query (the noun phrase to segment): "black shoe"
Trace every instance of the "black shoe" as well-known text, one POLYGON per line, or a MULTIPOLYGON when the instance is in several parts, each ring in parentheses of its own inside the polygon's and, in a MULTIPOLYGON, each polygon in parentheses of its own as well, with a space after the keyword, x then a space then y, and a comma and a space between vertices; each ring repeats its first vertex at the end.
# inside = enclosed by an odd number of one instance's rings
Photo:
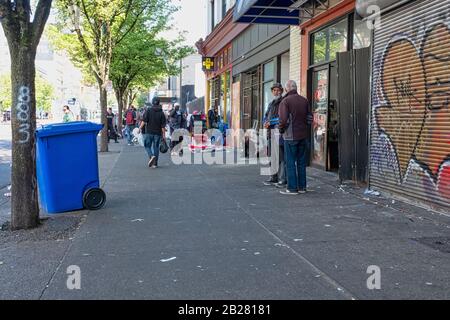
POLYGON ((305 194, 307 192, 306 189, 299 189, 298 192, 300 194, 305 194))
POLYGON ((275 184, 276 188, 280 188, 281 189, 286 188, 287 184, 288 183, 279 182, 275 184))
POLYGON ((264 185, 267 186, 272 186, 277 184, 277 180, 270 179, 268 180, 263 182, 264 185))

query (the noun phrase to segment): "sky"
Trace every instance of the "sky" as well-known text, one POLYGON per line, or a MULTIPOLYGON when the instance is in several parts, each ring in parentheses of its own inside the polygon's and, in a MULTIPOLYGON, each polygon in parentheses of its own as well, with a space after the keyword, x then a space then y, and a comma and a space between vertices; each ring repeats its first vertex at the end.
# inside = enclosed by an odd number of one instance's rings
POLYGON ((173 4, 174 4, 182 8, 175 14, 172 22, 175 26, 175 30, 166 32, 164 35, 171 39, 176 38, 181 31, 188 31, 185 35, 186 39, 186 45, 194 46, 195 42, 202 38, 206 37, 206 0, 171 0, 173 4))

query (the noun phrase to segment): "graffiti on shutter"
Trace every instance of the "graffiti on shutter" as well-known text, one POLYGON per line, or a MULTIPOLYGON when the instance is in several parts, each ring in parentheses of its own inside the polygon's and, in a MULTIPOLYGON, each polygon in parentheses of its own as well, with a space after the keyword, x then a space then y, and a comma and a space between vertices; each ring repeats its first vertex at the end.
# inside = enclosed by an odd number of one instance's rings
POLYGON ((392 192, 440 206, 450 206, 450 15, 450 1, 429 1, 425 4, 419 1, 399 9, 384 18, 382 30, 375 31, 373 74, 372 111, 371 178, 372 184, 392 192))

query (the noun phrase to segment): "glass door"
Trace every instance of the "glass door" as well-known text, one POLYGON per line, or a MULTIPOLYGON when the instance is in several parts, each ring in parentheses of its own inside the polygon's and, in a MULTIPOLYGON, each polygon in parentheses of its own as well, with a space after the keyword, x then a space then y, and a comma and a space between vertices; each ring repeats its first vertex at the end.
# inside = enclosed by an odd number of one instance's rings
POLYGON ((242 124, 242 129, 246 130, 251 128, 252 106, 252 84, 251 86, 252 80, 252 74, 250 73, 244 73, 243 76, 243 101, 242 124))
POLYGON ((330 64, 329 81, 329 104, 328 113, 327 136, 327 171, 332 171, 337 172, 339 169, 339 147, 338 130, 339 126, 338 103, 338 81, 337 64, 334 62, 330 64))
POLYGON ((314 69, 312 73, 312 109, 314 117, 313 134, 312 163, 326 170, 327 164, 327 137, 328 117, 329 95, 329 72, 328 65, 324 68, 320 69, 314 69))
POLYGON ((258 129, 260 125, 261 113, 262 112, 260 102, 260 76, 261 72, 260 71, 260 67, 258 67, 254 72, 252 75, 252 117, 251 121, 253 130, 254 129, 258 129))

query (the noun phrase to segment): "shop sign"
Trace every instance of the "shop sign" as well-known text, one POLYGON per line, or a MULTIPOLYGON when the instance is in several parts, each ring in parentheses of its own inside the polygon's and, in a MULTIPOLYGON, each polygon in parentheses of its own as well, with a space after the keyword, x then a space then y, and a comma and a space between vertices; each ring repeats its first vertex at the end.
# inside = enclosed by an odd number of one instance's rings
POLYGON ((203 57, 202 60, 202 64, 203 70, 204 72, 211 71, 215 71, 215 65, 214 58, 212 57, 203 57))

